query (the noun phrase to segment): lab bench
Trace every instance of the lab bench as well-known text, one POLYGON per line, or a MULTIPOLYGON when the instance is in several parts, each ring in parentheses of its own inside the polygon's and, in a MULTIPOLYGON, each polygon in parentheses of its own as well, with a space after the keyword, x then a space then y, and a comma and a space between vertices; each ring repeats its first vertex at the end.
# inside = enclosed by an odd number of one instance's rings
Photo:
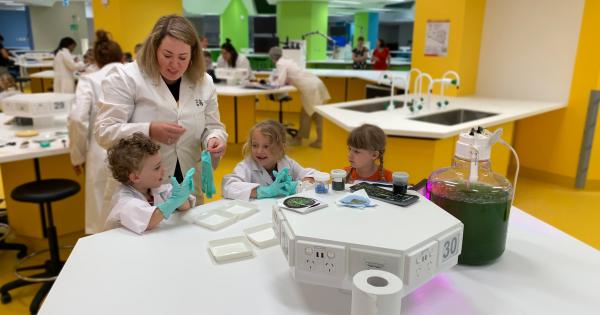
MULTIPOLYGON (((297 282, 291 278, 288 262, 278 245, 264 249, 254 248, 255 256, 249 259, 219 264, 213 260, 207 249, 209 241, 243 234, 243 229, 271 222, 271 209, 274 199, 253 201, 260 209, 258 213, 221 230, 213 231, 188 223, 187 217, 224 205, 225 200, 213 202, 186 212, 178 212, 156 229, 141 235, 119 228, 79 239, 69 258, 41 308, 39 315, 120 314, 186 314, 343 315, 350 314, 352 296, 349 291, 297 282)), ((595 314, 600 307, 597 297, 600 286, 600 276, 597 271, 600 261, 600 253, 595 249, 514 207, 511 211, 506 250, 501 258, 493 264, 478 267, 456 266, 432 279, 402 299, 402 315, 445 314, 449 315, 510 314, 595 314)))

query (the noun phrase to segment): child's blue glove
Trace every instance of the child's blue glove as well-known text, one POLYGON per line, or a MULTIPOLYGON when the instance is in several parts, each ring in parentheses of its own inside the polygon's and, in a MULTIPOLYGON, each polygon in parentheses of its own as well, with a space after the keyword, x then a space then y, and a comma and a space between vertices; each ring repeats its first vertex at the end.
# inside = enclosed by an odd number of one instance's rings
POLYGON ((278 197, 279 196, 286 196, 288 195, 286 185, 285 183, 280 183, 275 181, 271 184, 267 186, 259 186, 257 189, 257 197, 258 199, 278 197))
POLYGON ((203 150, 201 154, 201 177, 202 189, 208 198, 212 198, 213 195, 216 191, 214 180, 213 170, 212 165, 212 159, 210 154, 207 150, 203 150))
POLYGON ((188 200, 190 193, 194 191, 193 176, 195 172, 195 168, 192 167, 186 174, 181 184, 178 183, 175 177, 171 177, 172 190, 170 195, 164 202, 157 206, 165 218, 168 219, 173 212, 185 202, 188 200))
POLYGON ((285 168, 279 172, 275 170, 273 172, 273 176, 274 174, 275 178, 274 182, 284 183, 293 181, 292 180, 292 178, 289 174, 289 170, 287 167, 285 168))

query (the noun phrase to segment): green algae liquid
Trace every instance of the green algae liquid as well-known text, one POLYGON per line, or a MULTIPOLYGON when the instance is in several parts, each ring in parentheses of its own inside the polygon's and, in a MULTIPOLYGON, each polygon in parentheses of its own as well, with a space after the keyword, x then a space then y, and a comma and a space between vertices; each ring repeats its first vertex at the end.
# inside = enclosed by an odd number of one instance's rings
POLYGON ((430 183, 430 200, 460 220, 464 225, 462 250, 458 260, 458 264, 471 265, 482 265, 491 263, 501 256, 505 249, 509 216, 511 204, 510 190, 500 187, 479 183, 466 185, 464 181, 451 183, 442 181, 430 183))

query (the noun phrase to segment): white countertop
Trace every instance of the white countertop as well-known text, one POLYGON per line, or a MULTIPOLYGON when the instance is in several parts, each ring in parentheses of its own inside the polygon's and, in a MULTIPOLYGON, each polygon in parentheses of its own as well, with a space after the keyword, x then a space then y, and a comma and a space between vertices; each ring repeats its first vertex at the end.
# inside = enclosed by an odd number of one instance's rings
MULTIPOLYGON (((415 114, 409 113, 407 109, 401 108, 390 111, 362 112, 345 109, 354 105, 377 103, 390 100, 390 97, 378 98, 341 103, 317 106, 316 111, 320 114, 345 130, 350 131, 359 126, 366 123, 377 125, 383 129, 387 135, 435 139, 447 138, 458 134, 475 126, 487 127, 517 120, 566 107, 566 103, 557 102, 529 101, 487 98, 476 96, 454 97, 445 97, 449 102, 448 107, 439 110, 434 108, 437 101, 442 99, 434 94, 431 99, 431 111, 424 110, 415 114), (450 126, 412 120, 410 118, 446 111, 451 111, 457 109, 467 109, 494 113, 498 115, 450 126)), ((395 96, 395 100, 402 101, 404 96, 395 96)))
POLYGON ((0 113, 0 143, 5 145, 0 150, 0 163, 3 163, 16 161, 57 155, 69 153, 69 141, 67 133, 66 120, 66 116, 55 117, 52 126, 47 128, 39 128, 28 126, 4 125, 6 121, 13 118, 11 116, 7 116, 3 113, 0 113), (57 140, 51 142, 49 147, 43 148, 37 143, 33 141, 47 135, 57 140), (16 137, 15 132, 22 130, 28 130, 35 129, 40 132, 37 136, 29 137, 16 137), (28 142, 27 148, 22 148, 21 145, 24 142, 28 142), (15 145, 6 145, 10 142, 15 142, 15 145), (65 143, 61 142, 64 138, 65 143), (59 135, 55 134, 59 131, 59 135))
POLYGON ((16 64, 19 66, 25 68, 53 68, 53 61, 44 61, 40 62, 30 62, 16 64))
MULTIPOLYGON (((343 69, 315 69, 307 68, 306 71, 321 77, 351 78, 355 78, 370 81, 375 83, 379 82, 380 78, 384 73, 396 77, 406 77, 408 75, 408 71, 404 71, 390 70, 386 71, 376 70, 365 70, 343 69)), ((270 75, 272 71, 258 71, 254 74, 270 75)), ((403 87, 403 83, 398 81, 399 85, 403 87)))
POLYGON ((29 75, 30 78, 35 78, 50 79, 54 79, 55 75, 54 70, 45 70, 43 71, 37 72, 29 75))
POLYGON ((240 85, 233 85, 215 84, 217 95, 224 96, 231 96, 235 97, 240 96, 244 96, 261 95, 283 93, 292 92, 297 91, 295 87, 290 85, 284 86, 274 89, 262 89, 246 88, 240 85))
MULTIPOLYGON (((340 64, 349 65, 353 63, 353 59, 328 59, 326 60, 319 60, 307 61, 307 63, 316 64, 340 64)), ((390 62, 390 65, 410 65, 411 61, 404 59, 400 59, 392 58, 390 62)))
MULTIPOLYGON (((195 212, 203 212, 221 205, 224 201, 214 202, 192 210, 186 214, 177 213, 155 230, 140 236, 121 228, 79 239, 67 262, 40 309, 39 315, 175 314, 349 315, 351 305, 351 295, 332 288, 299 283, 291 278, 287 262, 279 246, 262 249, 254 248, 255 258, 216 265, 207 250, 208 241, 240 235, 243 229, 270 222, 272 198, 256 202, 260 209, 258 213, 218 231, 212 231, 185 222, 185 217, 195 212)), ((402 299, 402 315, 446 314, 451 315, 563 314, 596 314, 600 306, 598 295, 600 288, 600 253, 595 249, 513 207, 511 211, 506 251, 498 261, 491 265, 475 267, 457 266, 438 276, 402 299)))

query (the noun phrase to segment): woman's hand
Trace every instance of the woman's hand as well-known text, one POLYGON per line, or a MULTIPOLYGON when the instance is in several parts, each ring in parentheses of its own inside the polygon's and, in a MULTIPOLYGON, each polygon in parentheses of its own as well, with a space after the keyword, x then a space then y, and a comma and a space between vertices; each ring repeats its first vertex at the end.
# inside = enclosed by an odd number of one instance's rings
POLYGON ((211 156, 213 169, 216 169, 219 163, 220 159, 224 154, 226 149, 226 143, 224 143, 221 139, 214 137, 208 140, 207 146, 206 150, 210 152, 211 156))
POLYGON ((164 144, 171 145, 177 142, 179 138, 186 130, 186 129, 176 123, 172 122, 151 122, 150 127, 149 136, 154 140, 164 144))
POLYGON ((73 169, 76 175, 78 176, 85 172, 85 163, 78 165, 73 165, 73 169))

